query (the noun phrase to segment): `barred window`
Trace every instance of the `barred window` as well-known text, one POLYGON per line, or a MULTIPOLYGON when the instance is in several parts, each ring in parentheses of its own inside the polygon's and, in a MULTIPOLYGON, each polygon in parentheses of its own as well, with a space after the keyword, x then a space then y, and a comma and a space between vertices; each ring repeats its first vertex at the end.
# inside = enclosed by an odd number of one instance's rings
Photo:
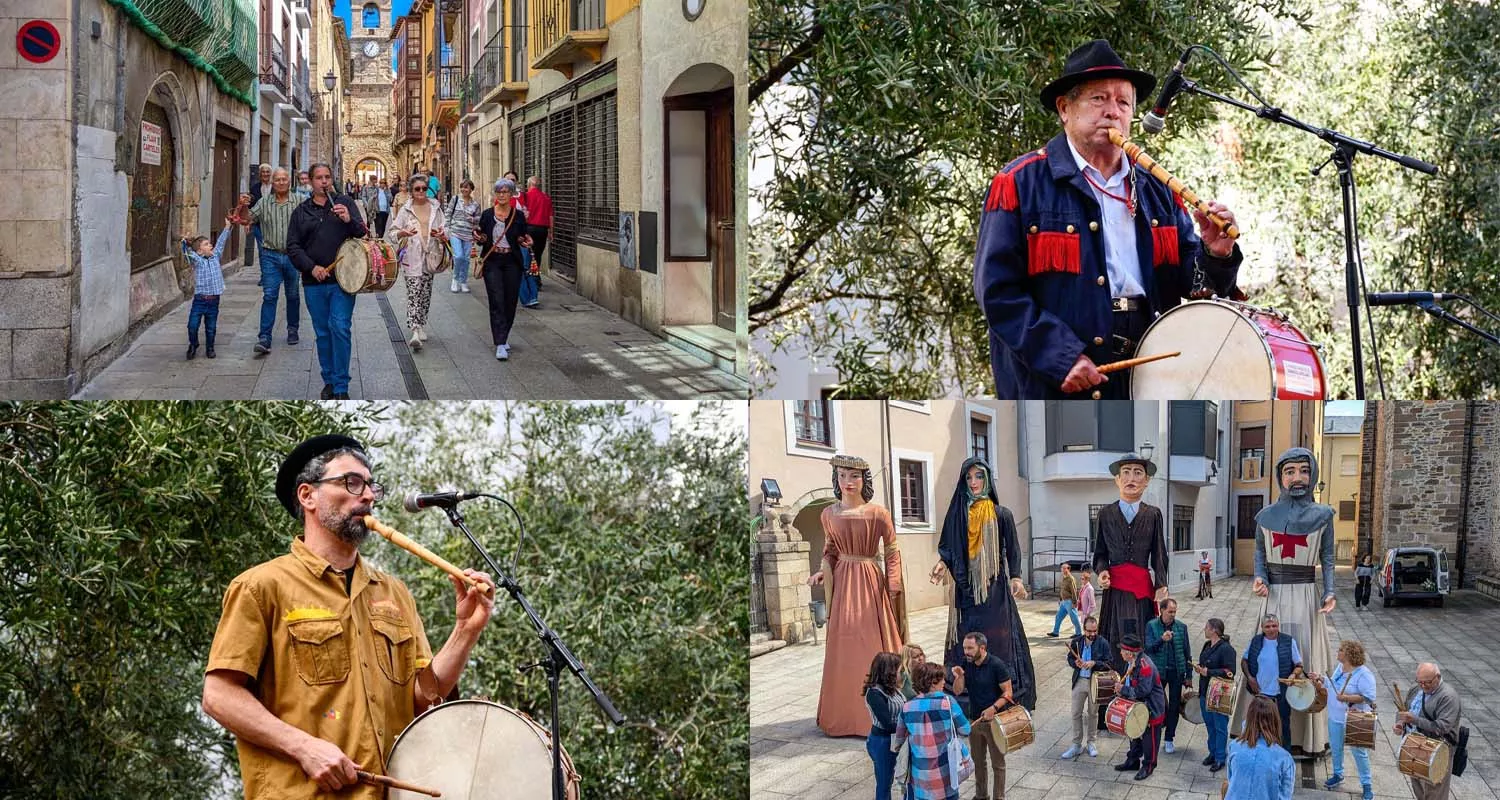
POLYGON ((613 91, 580 103, 577 111, 578 201, 578 223, 581 236, 617 244, 619 227, 616 95, 613 91))

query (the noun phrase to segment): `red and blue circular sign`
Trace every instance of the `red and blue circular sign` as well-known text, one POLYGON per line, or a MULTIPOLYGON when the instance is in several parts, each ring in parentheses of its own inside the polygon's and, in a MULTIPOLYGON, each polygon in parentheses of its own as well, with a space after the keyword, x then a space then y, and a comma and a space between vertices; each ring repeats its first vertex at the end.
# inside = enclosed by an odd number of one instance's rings
POLYGON ((34 63, 43 63, 49 61, 57 55, 60 50, 62 41, 58 29, 48 22, 41 20, 32 20, 19 27, 16 40, 18 53, 25 59, 34 63))

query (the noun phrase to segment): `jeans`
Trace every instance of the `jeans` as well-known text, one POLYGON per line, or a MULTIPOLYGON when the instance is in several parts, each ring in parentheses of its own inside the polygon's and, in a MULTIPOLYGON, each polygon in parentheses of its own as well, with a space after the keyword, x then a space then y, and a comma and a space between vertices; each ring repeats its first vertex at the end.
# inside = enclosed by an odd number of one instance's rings
POLYGON ((197 347, 199 343, 198 334, 198 328, 201 320, 205 330, 206 342, 207 347, 214 348, 220 300, 220 295, 201 295, 195 294, 191 306, 188 324, 188 342, 191 347, 197 347))
MULTIPOLYGON (((1332 757, 1332 775, 1342 777, 1344 760, 1344 745, 1346 729, 1346 723, 1329 721, 1330 746, 1332 757)), ((1371 774, 1370 755, 1371 751, 1363 748, 1349 748, 1354 759, 1360 780, 1361 786, 1371 785, 1372 779, 1371 774)))
POLYGON ((323 382, 331 386, 334 394, 347 394, 350 381, 349 370, 352 346, 351 338, 352 316, 356 296, 346 292, 335 283, 304 285, 306 303, 316 336, 316 346, 323 382))
POLYGON ((1060 626, 1065 616, 1071 621, 1075 628, 1075 636, 1081 634, 1078 617, 1073 607, 1074 601, 1069 600, 1060 601, 1054 622, 1053 635, 1058 635, 1060 626))
POLYGON ((1208 711, 1206 707, 1206 699, 1200 695, 1199 702, 1205 726, 1208 730, 1208 750, 1216 763, 1224 763, 1227 757, 1227 744, 1229 719, 1228 715, 1208 711))
POLYGON ((247 248, 246 266, 254 265, 255 257, 263 248, 263 236, 261 228, 258 223, 251 224, 251 233, 256 245, 256 248, 247 248))
POLYGON ((522 248, 523 271, 518 295, 520 304, 530 307, 537 305, 539 301, 539 295, 540 281, 538 276, 532 275, 530 271, 533 264, 530 249, 522 248))
POLYGON ((300 301, 298 296, 300 274, 285 253, 261 249, 261 274, 260 285, 263 291, 258 338, 260 342, 267 344, 271 342, 279 294, 284 285, 286 298, 287 330, 289 336, 297 332, 300 319, 300 301))
POLYGON ((866 749, 873 761, 876 785, 875 800, 889 800, 894 776, 897 754, 891 750, 891 736, 887 734, 879 734, 872 732, 866 739, 866 749))
POLYGON ((453 280, 461 285, 468 284, 470 269, 470 255, 474 244, 471 238, 454 236, 449 235, 449 239, 453 252, 453 280))

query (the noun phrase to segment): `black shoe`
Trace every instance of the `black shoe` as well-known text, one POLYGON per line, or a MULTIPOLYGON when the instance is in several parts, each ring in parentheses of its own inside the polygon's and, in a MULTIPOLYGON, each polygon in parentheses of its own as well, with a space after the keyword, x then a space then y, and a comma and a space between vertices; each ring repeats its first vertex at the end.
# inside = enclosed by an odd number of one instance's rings
POLYGON ((1139 761, 1133 762, 1128 761, 1114 767, 1114 771, 1125 772, 1140 769, 1141 766, 1139 761))
POLYGON ((1211 766, 1215 761, 1213 756, 1209 755, 1204 758, 1200 763, 1204 766, 1211 766))
POLYGON ((333 395, 331 399, 336 400, 348 400, 351 398, 347 392, 345 393, 337 393, 333 395))
POLYGON ((1152 773, 1151 769, 1143 766, 1134 776, 1134 780, 1139 781, 1149 778, 1152 773))
POLYGON ((1056 638, 1060 635, 1059 634, 1054 632, 1050 632, 1045 635, 1050 638, 1056 638))
POLYGON ((267 340, 260 340, 254 347, 254 351, 258 354, 269 354, 271 351, 271 343, 267 340))
POLYGON ((288 346, 296 346, 299 342, 299 337, 297 331, 292 331, 288 333, 287 342, 288 346))
POLYGON ((1215 773, 1221 770, 1225 767, 1225 762, 1214 762, 1210 767, 1210 772, 1215 773))
POLYGON ((328 400, 333 399, 334 395, 332 384, 325 384, 321 390, 320 399, 323 400, 328 400))
POLYGON ((214 347, 210 345, 206 347, 206 352, 205 354, 208 359, 216 359, 216 353, 214 347))
POLYGON ((190 344, 187 349, 186 354, 186 360, 193 360, 195 357, 198 349, 198 345, 190 344))

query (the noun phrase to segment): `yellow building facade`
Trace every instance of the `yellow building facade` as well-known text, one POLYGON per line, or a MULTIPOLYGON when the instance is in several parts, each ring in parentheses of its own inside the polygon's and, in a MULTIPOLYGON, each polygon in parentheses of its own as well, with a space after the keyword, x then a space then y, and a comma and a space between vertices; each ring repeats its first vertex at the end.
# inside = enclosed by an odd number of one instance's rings
MULTIPOLYGON (((1259 510, 1279 498, 1274 473, 1276 458, 1289 447, 1304 447, 1316 454, 1321 453, 1323 409, 1321 403, 1278 401, 1234 401, 1233 442, 1229 455, 1231 478, 1229 510, 1233 545, 1233 573, 1239 575, 1253 575, 1256 527, 1254 521, 1259 510)), ((1328 465, 1320 463, 1322 480, 1327 481, 1328 465)))

